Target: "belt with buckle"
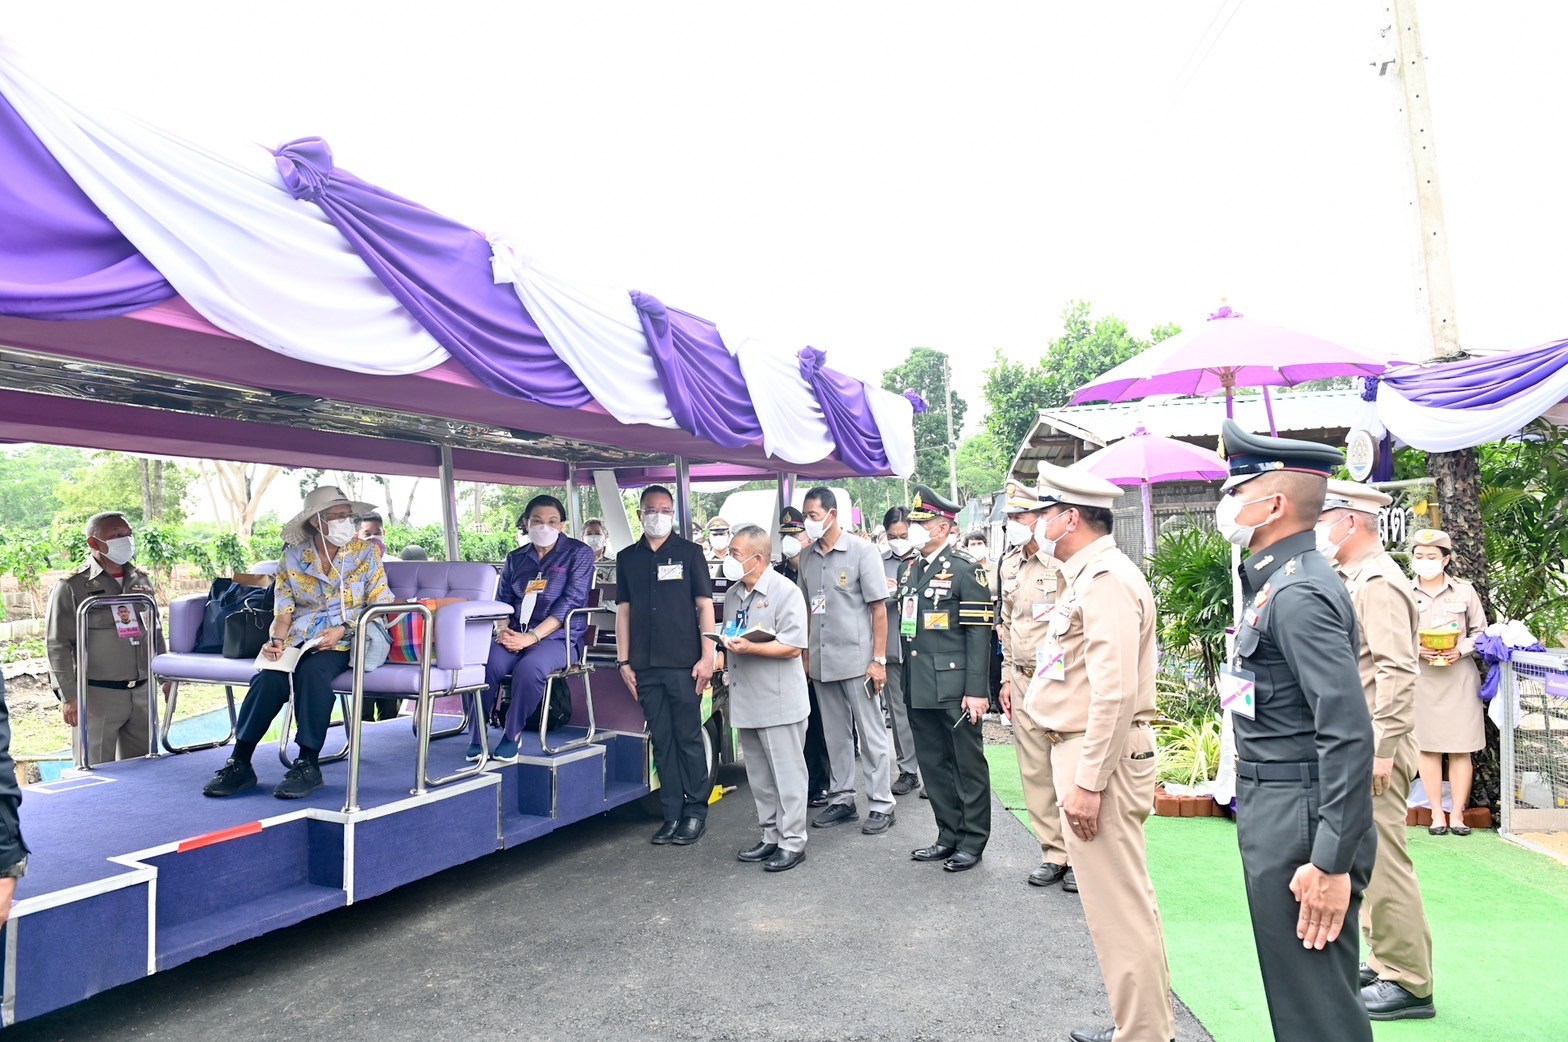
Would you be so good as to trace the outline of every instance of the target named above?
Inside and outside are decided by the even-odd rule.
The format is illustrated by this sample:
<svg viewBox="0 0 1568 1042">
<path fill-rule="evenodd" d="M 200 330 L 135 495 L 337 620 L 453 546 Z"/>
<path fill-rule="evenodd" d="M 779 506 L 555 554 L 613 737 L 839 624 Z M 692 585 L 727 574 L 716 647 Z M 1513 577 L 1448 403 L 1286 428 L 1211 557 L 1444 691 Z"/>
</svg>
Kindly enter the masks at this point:
<svg viewBox="0 0 1568 1042">
<path fill-rule="evenodd" d="M 1026 678 L 1031 678 L 1035 675 L 1036 669 L 1035 665 L 1031 664 L 1022 665 L 1016 664 L 1012 668 Z"/>
<path fill-rule="evenodd" d="M 1060 744 L 1067 741 L 1083 737 L 1086 732 L 1060 732 L 1053 730 L 1045 729 L 1044 733 L 1047 738 L 1053 745 Z"/>
<path fill-rule="evenodd" d="M 1319 775 L 1318 764 L 1314 762 L 1282 762 L 1278 763 L 1254 762 L 1238 760 L 1236 765 L 1237 777 L 1253 781 L 1269 781 L 1298 782 L 1306 786 L 1317 780 Z"/>
<path fill-rule="evenodd" d="M 135 690 L 147 682 L 143 680 L 108 680 L 88 679 L 87 686 L 119 690 Z"/>
</svg>

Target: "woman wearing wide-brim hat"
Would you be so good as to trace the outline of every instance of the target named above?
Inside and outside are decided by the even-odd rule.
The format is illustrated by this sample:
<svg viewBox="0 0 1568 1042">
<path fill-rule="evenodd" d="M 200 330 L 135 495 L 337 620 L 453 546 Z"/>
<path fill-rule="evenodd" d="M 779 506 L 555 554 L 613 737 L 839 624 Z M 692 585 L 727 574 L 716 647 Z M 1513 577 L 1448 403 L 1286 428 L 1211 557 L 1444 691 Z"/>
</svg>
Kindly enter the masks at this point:
<svg viewBox="0 0 1568 1042">
<path fill-rule="evenodd" d="M 282 529 L 285 548 L 276 577 L 273 624 L 262 654 L 272 661 L 280 658 L 286 646 L 305 649 L 292 674 L 299 755 L 273 793 L 279 798 L 294 799 L 306 797 L 323 785 L 318 761 L 335 698 L 331 682 L 349 667 L 355 626 L 368 606 L 394 601 L 382 564 L 383 551 L 378 544 L 359 538 L 353 517 L 373 512 L 373 505 L 348 499 L 336 486 L 320 486 L 306 496 L 303 509 Z M 209 797 L 227 797 L 258 783 L 250 759 L 271 724 L 290 697 L 290 673 L 263 669 L 254 676 L 240 709 L 233 755 L 202 791 Z"/>
<path fill-rule="evenodd" d="M 1431 834 L 1470 835 L 1462 817 L 1470 796 L 1473 778 L 1472 754 L 1485 746 L 1483 705 L 1479 697 L 1481 679 L 1474 648 L 1487 625 L 1482 603 L 1472 584 L 1449 574 L 1453 544 L 1448 533 L 1426 528 L 1413 534 L 1411 549 L 1414 595 L 1418 605 L 1420 631 L 1457 627 L 1457 645 L 1444 651 L 1420 647 L 1421 666 L 1416 688 L 1414 733 L 1420 752 L 1419 772 L 1432 810 Z M 1447 756 L 1453 813 L 1446 817 L 1442 804 L 1443 759 Z"/>
</svg>

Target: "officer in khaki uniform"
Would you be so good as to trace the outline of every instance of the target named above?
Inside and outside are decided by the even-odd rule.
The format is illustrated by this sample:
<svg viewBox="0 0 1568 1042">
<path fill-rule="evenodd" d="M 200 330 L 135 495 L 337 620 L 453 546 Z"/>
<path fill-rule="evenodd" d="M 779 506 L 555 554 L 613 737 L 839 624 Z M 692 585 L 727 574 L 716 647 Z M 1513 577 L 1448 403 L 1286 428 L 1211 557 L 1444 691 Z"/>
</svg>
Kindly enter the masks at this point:
<svg viewBox="0 0 1568 1042">
<path fill-rule="evenodd" d="M 1372 782 L 1374 821 L 1378 835 L 1376 860 L 1360 912 L 1360 924 L 1369 954 L 1361 970 L 1362 1000 L 1373 1020 L 1424 1019 L 1434 1016 L 1431 934 L 1412 860 L 1407 849 L 1407 799 L 1418 768 L 1418 750 L 1414 735 L 1415 691 L 1419 676 L 1418 608 L 1403 570 L 1384 549 L 1378 531 L 1377 512 L 1393 502 L 1387 494 L 1357 483 L 1331 480 L 1317 530 L 1319 551 L 1335 563 L 1350 592 L 1360 630 L 1359 651 L 1360 680 L 1372 718 L 1376 746 Z"/>
<path fill-rule="evenodd" d="M 939 830 L 936 843 L 910 852 L 915 861 L 943 861 L 947 871 L 966 871 L 979 863 L 990 832 L 991 794 L 980 723 L 989 705 L 989 674 L 994 605 L 985 568 L 960 550 L 948 547 L 947 540 L 955 530 L 958 507 L 924 486 L 918 486 L 908 513 L 911 540 L 918 550 L 901 574 L 897 591 L 900 635 L 904 642 L 904 692 L 921 772 Z"/>
<path fill-rule="evenodd" d="M 116 613 L 106 606 L 90 610 L 87 617 L 87 712 L 85 738 L 89 764 L 147 755 L 149 751 L 149 690 L 145 645 L 155 621 L 145 608 L 136 608 L 134 624 L 117 624 Z M 128 520 L 119 512 L 98 513 L 87 522 L 89 557 L 83 568 L 59 581 L 52 592 L 47 613 L 46 645 L 52 686 L 63 704 L 63 719 L 76 730 L 73 741 L 80 740 L 81 730 L 77 716 L 77 667 L 76 614 L 79 605 L 89 597 L 139 593 L 151 595 L 154 589 L 150 576 L 130 563 L 134 554 L 134 536 Z M 161 629 L 157 633 L 156 653 L 164 650 Z M 139 631 L 139 637 L 121 636 L 122 629 Z"/>
<path fill-rule="evenodd" d="M 1148 870 L 1143 826 L 1153 807 L 1157 759 L 1151 722 L 1155 719 L 1156 619 L 1152 593 L 1140 569 L 1114 545 L 1111 508 L 1122 492 L 1116 485 L 1077 469 L 1042 465 L 1038 495 L 1048 506 L 1035 529 L 1039 550 L 1060 561 L 1055 602 L 1036 659 L 1035 674 L 1014 715 L 1028 718 L 1047 739 L 1069 859 L 1079 870 L 1082 903 L 1109 996 L 1114 1027 L 1073 1030 L 1074 1042 L 1165 1042 L 1176 1037 L 1162 924 Z"/>
<path fill-rule="evenodd" d="M 1042 849 L 1042 863 L 1027 876 L 1030 884 L 1043 887 L 1061 882 L 1068 892 L 1077 892 L 1076 878 L 1069 867 L 1051 765 L 1050 742 L 1031 716 L 1017 711 L 1034 677 L 1036 654 L 1044 640 L 1055 598 L 1058 568 L 1055 558 L 1041 553 L 1033 529 L 1047 505 L 1031 486 L 1012 479 L 1006 485 L 1009 550 L 999 565 L 1000 598 L 998 619 L 1003 657 L 1002 682 L 999 698 L 1004 712 L 1012 721 L 1021 780 L 1032 829 Z"/>
</svg>

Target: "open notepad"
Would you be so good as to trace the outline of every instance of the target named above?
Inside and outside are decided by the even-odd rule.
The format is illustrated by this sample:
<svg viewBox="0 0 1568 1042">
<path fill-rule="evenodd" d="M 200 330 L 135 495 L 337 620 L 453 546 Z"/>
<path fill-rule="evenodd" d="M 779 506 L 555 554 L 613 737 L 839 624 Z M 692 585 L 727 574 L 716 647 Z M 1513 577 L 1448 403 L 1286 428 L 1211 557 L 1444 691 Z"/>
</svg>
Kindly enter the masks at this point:
<svg viewBox="0 0 1568 1042">
<path fill-rule="evenodd" d="M 275 660 L 267 658 L 264 651 L 257 654 L 254 664 L 258 670 L 268 670 L 292 673 L 295 669 L 304 652 L 303 647 L 287 646 L 283 650 L 279 658 Z"/>
<path fill-rule="evenodd" d="M 702 635 L 722 648 L 725 638 L 743 639 L 753 643 L 769 642 L 776 639 L 776 634 L 771 630 L 764 627 L 754 627 L 743 633 L 733 634 L 723 634 L 711 632 Z"/>
</svg>

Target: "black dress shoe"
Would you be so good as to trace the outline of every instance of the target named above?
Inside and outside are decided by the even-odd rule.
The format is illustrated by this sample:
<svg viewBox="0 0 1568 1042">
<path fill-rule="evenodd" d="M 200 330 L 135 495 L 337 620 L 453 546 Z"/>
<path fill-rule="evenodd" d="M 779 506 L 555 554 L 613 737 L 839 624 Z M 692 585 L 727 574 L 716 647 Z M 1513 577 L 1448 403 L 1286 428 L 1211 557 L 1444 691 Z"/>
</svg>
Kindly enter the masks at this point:
<svg viewBox="0 0 1568 1042">
<path fill-rule="evenodd" d="M 829 798 L 828 792 L 825 789 L 812 791 L 808 798 L 808 807 L 822 807 L 827 805 Z"/>
<path fill-rule="evenodd" d="M 930 798 L 926 789 L 924 786 L 922 786 L 919 794 L 919 798 L 925 800 L 929 800 Z"/>
<path fill-rule="evenodd" d="M 1027 878 L 1028 883 L 1035 886 L 1044 887 L 1049 886 L 1061 881 L 1068 871 L 1067 866 L 1050 863 L 1044 863 L 1034 869 Z"/>
<path fill-rule="evenodd" d="M 1108 1028 L 1098 1029 L 1075 1029 L 1070 1034 L 1070 1039 L 1074 1042 L 1112 1042 L 1115 1031 L 1114 1026 Z"/>
<path fill-rule="evenodd" d="M 671 843 L 678 829 L 680 823 L 676 821 L 666 821 L 660 829 L 651 837 L 650 842 L 655 845 L 665 845 Z"/>
<path fill-rule="evenodd" d="M 952 857 L 958 849 L 954 846 L 937 843 L 926 847 L 917 849 L 911 852 L 912 860 L 929 862 L 934 861 L 943 861 Z"/>
<path fill-rule="evenodd" d="M 805 851 L 791 851 L 779 849 L 770 859 L 763 864 L 764 872 L 782 872 L 793 868 L 805 859 Z"/>
<path fill-rule="evenodd" d="M 894 812 L 887 813 L 872 811 L 867 814 L 865 822 L 861 830 L 863 834 L 872 835 L 884 833 L 897 822 Z"/>
<path fill-rule="evenodd" d="M 1079 890 L 1074 870 L 1069 866 L 1065 872 L 1062 881 L 1062 887 L 1064 892 L 1077 893 Z"/>
<path fill-rule="evenodd" d="M 705 818 L 686 817 L 682 820 L 670 841 L 673 845 L 689 845 L 698 841 L 705 832 Z"/>
<path fill-rule="evenodd" d="M 1395 982 L 1384 980 L 1378 980 L 1361 990 L 1361 998 L 1370 1019 L 1377 1021 L 1390 1021 L 1408 1019 L 1429 1019 L 1435 1016 L 1435 1007 L 1431 998 L 1418 998 Z"/>
<path fill-rule="evenodd" d="M 945 862 L 944 869 L 950 872 L 964 872 L 974 867 L 981 862 L 981 856 L 977 854 L 972 854 L 960 850 L 954 853 L 950 859 Z"/>
<path fill-rule="evenodd" d="M 913 791 L 919 783 L 919 779 L 917 775 L 910 773 L 901 773 L 891 787 L 892 794 L 898 796 L 905 795 Z"/>
<path fill-rule="evenodd" d="M 250 763 L 230 758 L 206 785 L 203 790 L 203 796 L 219 798 L 227 797 L 257 784 L 257 777 Z"/>
<path fill-rule="evenodd" d="M 1358 968 L 1358 987 L 1364 989 L 1375 983 L 1378 979 L 1376 972 L 1371 969 L 1369 965 L 1365 963 L 1361 963 Z"/>
<path fill-rule="evenodd" d="M 853 804 L 840 804 L 831 805 L 810 822 L 813 827 L 824 828 L 834 827 L 844 823 L 858 821 L 859 817 L 858 812 Z"/>
<path fill-rule="evenodd" d="M 737 853 L 737 857 L 739 861 L 751 863 L 764 862 L 771 858 L 779 849 L 776 843 L 759 842 L 755 847 Z"/>
</svg>

